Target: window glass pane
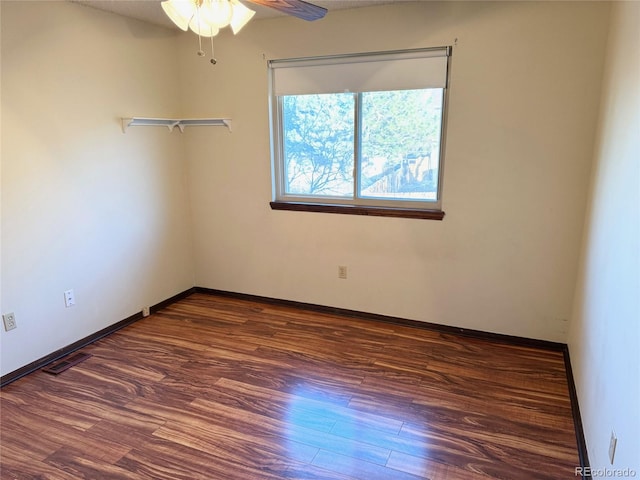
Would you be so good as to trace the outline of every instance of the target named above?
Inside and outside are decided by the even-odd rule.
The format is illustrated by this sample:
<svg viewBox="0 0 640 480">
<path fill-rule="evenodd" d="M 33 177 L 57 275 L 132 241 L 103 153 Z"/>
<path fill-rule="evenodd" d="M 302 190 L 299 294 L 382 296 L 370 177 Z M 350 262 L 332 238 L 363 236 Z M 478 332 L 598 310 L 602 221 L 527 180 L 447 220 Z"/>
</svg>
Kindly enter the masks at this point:
<svg viewBox="0 0 640 480">
<path fill-rule="evenodd" d="M 429 89 L 362 93 L 362 111 L 359 195 L 364 198 L 375 198 L 404 200 L 437 201 L 441 126 L 442 118 L 443 88 Z"/>
<path fill-rule="evenodd" d="M 296 95 L 282 97 L 284 185 L 285 194 L 297 195 L 353 197 L 354 137 L 354 119 L 355 97 L 349 93 L 334 94 Z"/>
</svg>

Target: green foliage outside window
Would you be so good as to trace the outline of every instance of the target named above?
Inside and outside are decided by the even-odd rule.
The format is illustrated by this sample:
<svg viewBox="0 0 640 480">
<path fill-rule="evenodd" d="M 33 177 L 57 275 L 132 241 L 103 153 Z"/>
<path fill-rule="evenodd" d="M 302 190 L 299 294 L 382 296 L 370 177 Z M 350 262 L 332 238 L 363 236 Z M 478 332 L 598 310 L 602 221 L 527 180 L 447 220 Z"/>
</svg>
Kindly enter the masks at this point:
<svg viewBox="0 0 640 480">
<path fill-rule="evenodd" d="M 285 171 L 285 193 L 297 195 L 351 197 L 355 195 L 359 197 L 410 200 L 435 200 L 437 196 L 443 89 L 425 89 L 376 92 L 282 96 L 284 165 Z"/>
</svg>

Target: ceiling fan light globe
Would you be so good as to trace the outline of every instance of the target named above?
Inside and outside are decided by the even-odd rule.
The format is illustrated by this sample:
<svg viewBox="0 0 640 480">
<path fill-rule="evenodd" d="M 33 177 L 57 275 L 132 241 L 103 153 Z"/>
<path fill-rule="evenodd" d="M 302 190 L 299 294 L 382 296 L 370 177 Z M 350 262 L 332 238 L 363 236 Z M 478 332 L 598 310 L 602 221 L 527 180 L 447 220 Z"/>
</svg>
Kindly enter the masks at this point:
<svg viewBox="0 0 640 480">
<path fill-rule="evenodd" d="M 207 23 L 202 19 L 198 19 L 198 14 L 191 19 L 189 23 L 189 28 L 195 33 L 203 37 L 213 37 L 219 33 L 219 28 L 218 28 Z"/>
<path fill-rule="evenodd" d="M 200 8 L 200 15 L 203 21 L 219 29 L 229 25 L 232 18 L 232 7 L 229 0 L 204 0 Z"/>
<path fill-rule="evenodd" d="M 256 12 L 248 8 L 237 0 L 230 0 L 233 7 L 233 14 L 230 23 L 231 28 L 234 34 L 237 34 L 249 21 L 255 14 Z"/>
<path fill-rule="evenodd" d="M 161 5 L 166 15 L 183 31 L 187 31 L 190 21 L 194 15 L 196 10 L 196 6 L 193 0 L 166 0 L 161 3 Z"/>
</svg>

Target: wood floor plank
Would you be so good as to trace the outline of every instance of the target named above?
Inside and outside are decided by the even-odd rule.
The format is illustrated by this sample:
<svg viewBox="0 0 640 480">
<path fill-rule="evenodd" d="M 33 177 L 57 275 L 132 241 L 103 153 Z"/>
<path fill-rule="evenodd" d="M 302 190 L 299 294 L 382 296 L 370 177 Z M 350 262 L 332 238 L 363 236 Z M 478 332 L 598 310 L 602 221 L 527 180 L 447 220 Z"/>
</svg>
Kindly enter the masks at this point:
<svg viewBox="0 0 640 480">
<path fill-rule="evenodd" d="M 358 480 L 358 478 L 334 470 L 326 469 L 310 464 L 303 464 L 299 465 L 295 465 L 289 466 L 287 470 L 282 477 L 287 479 L 306 480 Z"/>
<path fill-rule="evenodd" d="M 30 415 L 22 416 L 13 413 L 10 418 L 8 415 L 3 415 L 0 421 L 0 425 L 5 432 L 20 432 L 20 435 L 4 434 L 0 437 L 1 444 L 0 449 L 0 454 L 4 457 L 21 457 L 33 461 L 42 461 L 51 454 L 63 446 L 62 442 L 42 437 L 42 429 L 48 428 L 44 418 L 38 423 L 31 423 Z M 0 473 L 3 471 L 0 465 Z"/>
<path fill-rule="evenodd" d="M 389 468 L 385 466 L 372 463 L 346 455 L 342 455 L 335 452 L 321 450 L 312 462 L 313 465 L 337 472 L 345 471 L 350 472 L 357 472 L 354 477 L 370 480 L 419 480 L 424 477 L 419 477 L 412 474 Z"/>
<path fill-rule="evenodd" d="M 194 294 L 81 350 L 93 357 L 54 377 L 37 371 L 0 390 L 0 479 L 67 479 L 75 478 L 145 480 L 265 480 L 288 479 L 331 480 L 495 480 L 572 478 L 578 457 L 563 355 L 557 352 L 359 318 L 215 295 Z"/>
<path fill-rule="evenodd" d="M 31 480 L 36 479 L 59 480 L 78 480 L 77 475 L 60 469 L 42 461 L 36 460 L 30 455 L 28 450 L 18 451 L 3 446 L 1 453 L 2 464 L 0 466 L 0 478 L 14 480 Z"/>
<path fill-rule="evenodd" d="M 427 458 L 423 455 L 417 456 L 409 455 L 405 453 L 394 451 L 391 455 L 387 464 L 388 468 L 405 472 L 416 476 L 420 478 L 425 478 L 443 480 L 486 480 L 490 477 L 484 474 L 462 469 L 454 466 L 436 462 Z"/>
<path fill-rule="evenodd" d="M 60 471 L 71 474 L 71 478 L 101 479 L 126 480 L 141 480 L 145 478 L 134 471 L 126 470 L 114 463 L 97 460 L 86 454 L 85 450 L 81 446 L 75 447 L 69 446 L 65 446 L 55 452 L 46 459 L 44 463 Z"/>
<path fill-rule="evenodd" d="M 267 468 L 262 470 L 238 464 L 232 459 L 223 458 L 209 453 L 191 449 L 165 441 L 163 446 L 146 444 L 134 450 L 119 462 L 118 466 L 127 471 L 134 471 L 144 478 L 150 480 L 209 480 L 214 479 L 237 480 L 278 480 L 282 478 L 277 467 Z M 281 469 L 287 468 L 281 465 Z"/>
</svg>

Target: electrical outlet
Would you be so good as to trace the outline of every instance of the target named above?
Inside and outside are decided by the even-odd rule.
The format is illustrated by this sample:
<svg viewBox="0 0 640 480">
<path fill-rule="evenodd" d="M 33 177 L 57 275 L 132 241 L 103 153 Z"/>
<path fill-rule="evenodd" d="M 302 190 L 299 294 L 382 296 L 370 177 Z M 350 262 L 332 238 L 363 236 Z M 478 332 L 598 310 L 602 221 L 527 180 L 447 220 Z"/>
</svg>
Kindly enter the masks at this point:
<svg viewBox="0 0 640 480">
<path fill-rule="evenodd" d="M 338 278 L 343 279 L 347 279 L 347 266 L 338 266 Z"/>
<path fill-rule="evenodd" d="M 75 298 L 73 289 L 64 292 L 65 306 L 68 308 L 74 305 L 75 305 Z"/>
<path fill-rule="evenodd" d="M 145 306 L 144 308 L 143 306 L 142 313 L 143 317 L 148 317 L 150 314 L 150 308 L 149 306 Z"/>
<path fill-rule="evenodd" d="M 18 327 L 15 319 L 15 314 L 13 313 L 7 313 L 2 316 L 5 329 L 5 331 L 9 331 Z"/>
<path fill-rule="evenodd" d="M 614 461 L 615 453 L 617 442 L 617 438 L 614 431 L 612 429 L 611 433 L 609 449 L 609 457 L 611 465 L 613 465 Z"/>
</svg>

